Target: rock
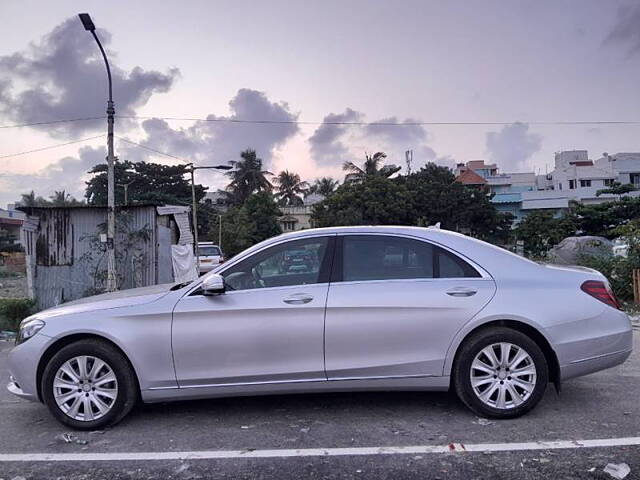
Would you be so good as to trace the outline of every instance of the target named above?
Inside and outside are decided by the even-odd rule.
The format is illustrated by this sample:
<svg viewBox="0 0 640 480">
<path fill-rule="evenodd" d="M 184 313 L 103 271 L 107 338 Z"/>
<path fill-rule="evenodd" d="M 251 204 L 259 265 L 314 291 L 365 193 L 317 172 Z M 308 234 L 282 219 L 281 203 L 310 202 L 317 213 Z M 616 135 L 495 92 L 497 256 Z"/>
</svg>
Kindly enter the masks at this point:
<svg viewBox="0 0 640 480">
<path fill-rule="evenodd" d="M 621 480 L 625 478 L 629 474 L 631 470 L 628 464 L 624 463 L 616 464 L 609 463 L 605 467 L 603 471 L 608 474 L 613 478 L 617 480 Z"/>
<path fill-rule="evenodd" d="M 567 237 L 549 251 L 548 256 L 550 262 L 562 265 L 573 265 L 577 264 L 580 256 L 601 257 L 613 256 L 613 246 L 610 240 L 603 237 L 593 236 L 583 236 L 581 237 Z"/>
</svg>

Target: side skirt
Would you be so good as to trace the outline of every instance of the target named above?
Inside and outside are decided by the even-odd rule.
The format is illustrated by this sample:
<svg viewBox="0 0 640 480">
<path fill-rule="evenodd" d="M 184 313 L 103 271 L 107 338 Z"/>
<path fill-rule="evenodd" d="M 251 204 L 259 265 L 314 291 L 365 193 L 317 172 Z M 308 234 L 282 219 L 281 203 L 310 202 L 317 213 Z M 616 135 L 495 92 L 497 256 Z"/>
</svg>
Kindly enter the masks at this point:
<svg viewBox="0 0 640 480">
<path fill-rule="evenodd" d="M 290 394 L 333 392 L 366 391 L 447 391 L 450 385 L 450 376 L 426 376 L 420 377 L 361 379 L 323 380 L 252 384 L 243 384 L 151 389 L 142 391 L 142 400 L 146 403 L 228 397 Z"/>
</svg>

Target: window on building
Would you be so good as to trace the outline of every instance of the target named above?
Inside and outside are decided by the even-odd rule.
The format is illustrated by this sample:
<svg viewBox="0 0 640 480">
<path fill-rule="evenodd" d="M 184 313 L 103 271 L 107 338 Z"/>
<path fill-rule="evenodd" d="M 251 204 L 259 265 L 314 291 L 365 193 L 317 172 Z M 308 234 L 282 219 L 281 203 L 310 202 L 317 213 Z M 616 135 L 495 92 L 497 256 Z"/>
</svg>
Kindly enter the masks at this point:
<svg viewBox="0 0 640 480">
<path fill-rule="evenodd" d="M 559 183 L 558 185 L 560 191 L 561 190 L 563 189 L 562 184 L 563 183 Z"/>
<path fill-rule="evenodd" d="M 615 179 L 604 179 L 603 181 L 603 185 L 608 187 L 613 186 L 614 180 Z"/>
<path fill-rule="evenodd" d="M 636 186 L 640 186 L 640 173 L 630 173 L 630 183 L 631 183 Z"/>
<path fill-rule="evenodd" d="M 576 181 L 574 180 L 569 180 L 569 189 L 575 189 L 576 187 Z"/>
<path fill-rule="evenodd" d="M 294 231 L 295 229 L 295 221 L 283 221 L 282 223 L 282 227 L 283 231 Z"/>
<path fill-rule="evenodd" d="M 580 180 L 580 186 L 583 187 L 591 187 L 591 180 Z"/>
</svg>

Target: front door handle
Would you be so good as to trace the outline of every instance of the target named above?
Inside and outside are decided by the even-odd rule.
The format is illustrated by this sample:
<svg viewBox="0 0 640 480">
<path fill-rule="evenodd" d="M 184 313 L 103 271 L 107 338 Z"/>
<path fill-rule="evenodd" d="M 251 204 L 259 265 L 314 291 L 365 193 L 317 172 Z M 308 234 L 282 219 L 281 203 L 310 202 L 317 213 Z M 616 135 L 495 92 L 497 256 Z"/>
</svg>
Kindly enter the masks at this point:
<svg viewBox="0 0 640 480">
<path fill-rule="evenodd" d="M 469 297 L 475 295 L 477 292 L 477 290 L 465 287 L 457 287 L 449 290 L 446 293 L 451 296 L 456 297 Z"/>
<path fill-rule="evenodd" d="M 288 304 L 297 305 L 305 304 L 310 302 L 313 300 L 313 296 L 302 293 L 294 294 L 284 298 L 283 302 Z"/>
</svg>

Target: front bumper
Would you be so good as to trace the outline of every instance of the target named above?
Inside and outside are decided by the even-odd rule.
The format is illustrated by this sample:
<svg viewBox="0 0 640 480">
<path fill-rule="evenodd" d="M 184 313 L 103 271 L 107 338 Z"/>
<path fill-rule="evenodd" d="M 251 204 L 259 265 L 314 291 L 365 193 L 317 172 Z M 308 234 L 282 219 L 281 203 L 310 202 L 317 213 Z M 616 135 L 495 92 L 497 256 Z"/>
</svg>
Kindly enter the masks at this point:
<svg viewBox="0 0 640 480">
<path fill-rule="evenodd" d="M 31 394 L 26 393 L 22 390 L 20 386 L 16 381 L 13 376 L 10 376 L 8 385 L 7 386 L 7 390 L 14 395 L 19 397 L 25 399 L 33 401 L 37 401 L 37 399 Z"/>
<path fill-rule="evenodd" d="M 7 387 L 8 391 L 18 397 L 38 402 L 37 373 L 38 363 L 44 352 L 54 339 L 38 333 L 21 344 L 16 346 L 9 352 L 8 359 L 8 366 L 10 377 L 10 381 Z"/>
</svg>

